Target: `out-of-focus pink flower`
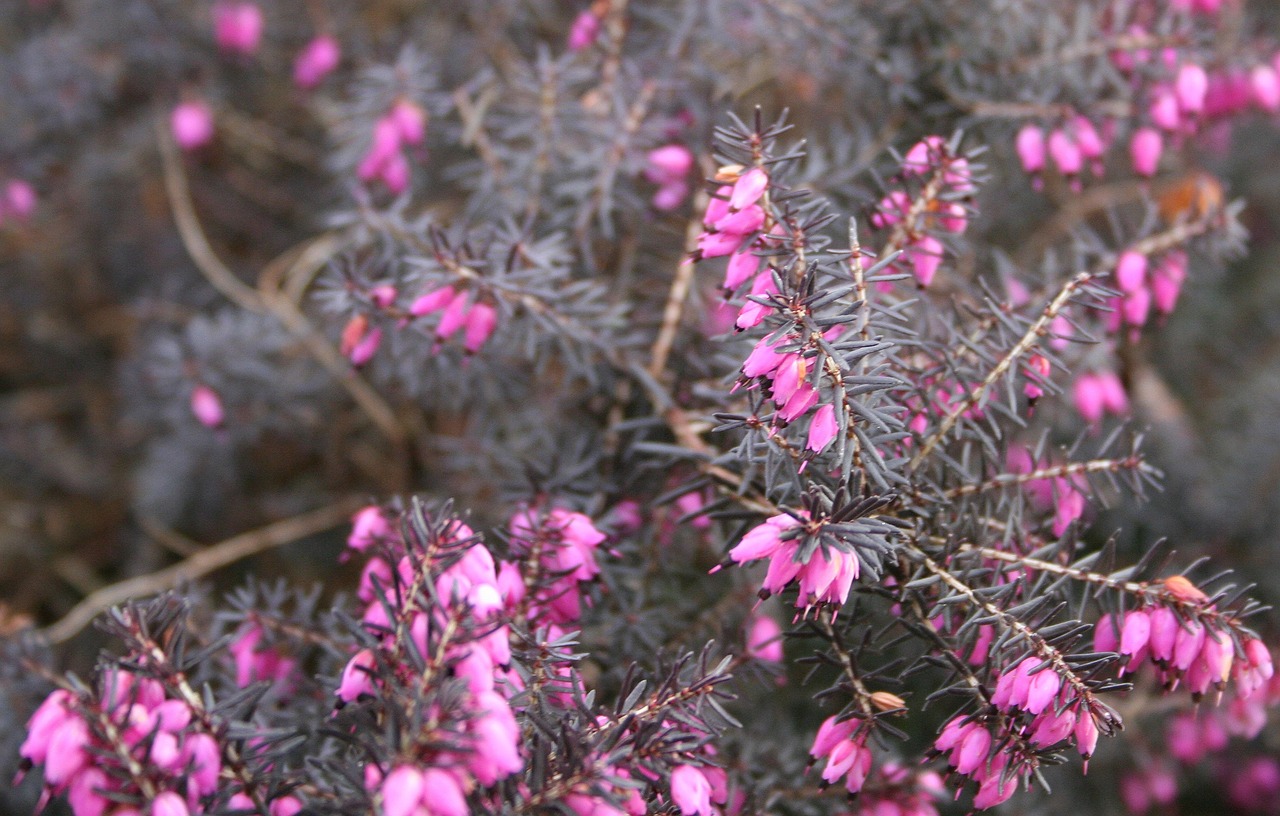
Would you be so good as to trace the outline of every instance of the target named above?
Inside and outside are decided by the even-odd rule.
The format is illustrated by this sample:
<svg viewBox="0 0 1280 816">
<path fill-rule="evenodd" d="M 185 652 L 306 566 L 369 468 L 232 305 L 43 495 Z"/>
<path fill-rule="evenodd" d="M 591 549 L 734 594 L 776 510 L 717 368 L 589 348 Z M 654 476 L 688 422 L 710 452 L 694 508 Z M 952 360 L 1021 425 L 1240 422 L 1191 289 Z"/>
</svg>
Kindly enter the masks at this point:
<svg viewBox="0 0 1280 816">
<path fill-rule="evenodd" d="M 261 9 L 257 4 L 250 2 L 218 2 L 213 9 L 215 40 L 220 48 L 229 53 L 236 53 L 251 56 L 258 51 L 264 27 L 264 17 Z"/>
<path fill-rule="evenodd" d="M 753 613 L 749 621 L 746 642 L 746 651 L 749 656 L 761 661 L 777 663 L 782 662 L 784 653 L 782 629 L 772 617 L 761 613 Z"/>
<path fill-rule="evenodd" d="M 201 100 L 188 100 L 177 105 L 173 110 L 170 117 L 171 132 L 177 145 L 184 151 L 192 151 L 209 144 L 213 139 L 215 131 L 213 114 L 208 104 Z"/>
<path fill-rule="evenodd" d="M 688 765 L 680 765 L 673 770 L 671 776 L 671 790 L 672 800 L 680 810 L 682 816 L 713 816 L 714 811 L 711 801 L 711 784 L 698 768 Z"/>
<path fill-rule="evenodd" d="M 1135 172 L 1143 176 L 1150 177 L 1154 175 L 1158 167 L 1163 150 L 1163 140 L 1159 132 L 1152 128 L 1147 127 L 1140 129 L 1134 133 L 1130 145 L 1131 158 Z"/>
<path fill-rule="evenodd" d="M 315 88 L 333 71 L 338 67 L 341 59 L 341 49 L 337 39 L 325 33 L 311 40 L 298 55 L 294 64 L 294 82 L 300 88 L 307 90 Z"/>
<path fill-rule="evenodd" d="M 934 278 L 942 260 L 944 248 L 940 240 L 933 236 L 926 234 L 906 249 L 906 254 L 912 265 L 913 273 L 920 287 L 928 287 Z"/>
<path fill-rule="evenodd" d="M 219 428 L 224 424 L 225 414 L 221 399 L 214 390 L 203 384 L 198 384 L 193 388 L 190 400 L 190 406 L 192 413 L 201 424 L 209 428 Z"/>
<path fill-rule="evenodd" d="M 570 29 L 567 40 L 567 45 L 570 51 L 579 51 L 591 45 L 596 39 L 599 33 L 601 22 L 600 18 L 590 9 L 585 9 L 574 20 Z"/>
<path fill-rule="evenodd" d="M 1180 68 L 1175 79 L 1175 91 L 1180 109 L 1188 113 L 1197 114 L 1203 111 L 1208 84 L 1208 77 L 1203 67 L 1193 63 L 1187 63 Z"/>
<path fill-rule="evenodd" d="M 1038 173 L 1044 168 L 1046 156 L 1046 148 L 1043 130 L 1037 125 L 1028 123 L 1018 131 L 1015 142 L 1015 148 L 1024 171 L 1030 174 Z"/>
<path fill-rule="evenodd" d="M 2 201 L 0 199 L 0 222 L 5 217 L 11 217 L 21 221 L 28 219 L 34 212 L 37 202 L 37 195 L 32 185 L 23 179 L 11 179 L 5 184 Z"/>
</svg>

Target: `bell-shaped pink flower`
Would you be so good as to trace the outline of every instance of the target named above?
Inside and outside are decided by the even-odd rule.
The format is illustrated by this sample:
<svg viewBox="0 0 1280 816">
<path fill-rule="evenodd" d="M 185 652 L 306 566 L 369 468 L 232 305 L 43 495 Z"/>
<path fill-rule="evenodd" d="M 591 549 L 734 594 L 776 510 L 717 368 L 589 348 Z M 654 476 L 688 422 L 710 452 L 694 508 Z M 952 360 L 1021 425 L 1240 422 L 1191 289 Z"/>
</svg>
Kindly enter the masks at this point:
<svg viewBox="0 0 1280 816">
<path fill-rule="evenodd" d="M 907 175 L 921 175 L 933 168 L 942 156 L 945 149 L 945 143 L 941 136 L 935 135 L 930 135 L 913 145 L 904 156 L 902 165 L 903 173 Z"/>
<path fill-rule="evenodd" d="M 969 774 L 978 769 L 988 758 L 992 740 L 990 732 L 981 726 L 972 728 L 952 752 L 952 762 L 957 772 L 964 774 Z"/>
<path fill-rule="evenodd" d="M 593 43 L 598 36 L 601 24 L 601 19 L 589 9 L 585 9 L 573 20 L 567 39 L 567 46 L 570 51 L 580 51 Z"/>
<path fill-rule="evenodd" d="M 1176 95 L 1172 89 L 1167 87 L 1161 87 L 1154 90 L 1148 112 L 1152 122 L 1158 127 L 1166 131 L 1177 131 L 1181 126 L 1181 112 Z"/>
<path fill-rule="evenodd" d="M 1250 74 L 1250 85 L 1254 102 L 1263 110 L 1272 113 L 1280 111 L 1280 76 L 1272 66 L 1264 64 L 1254 67 Z"/>
<path fill-rule="evenodd" d="M 337 692 L 338 699 L 346 703 L 353 702 L 363 695 L 373 694 L 375 690 L 371 674 L 376 664 L 371 650 L 365 649 L 360 651 L 349 661 L 342 674 Z"/>
<path fill-rule="evenodd" d="M 170 117 L 171 132 L 177 145 L 184 151 L 193 151 L 210 143 L 213 139 L 215 131 L 213 114 L 208 104 L 201 100 L 189 100 L 179 103 L 173 110 Z"/>
<path fill-rule="evenodd" d="M 221 428 L 225 419 L 225 414 L 221 400 L 217 393 L 206 385 L 198 384 L 193 388 L 190 400 L 190 406 L 192 413 L 201 424 L 209 428 Z"/>
<path fill-rule="evenodd" d="M 1080 173 L 1083 168 L 1083 154 L 1077 142 L 1065 131 L 1061 129 L 1056 129 L 1050 133 L 1047 145 L 1049 153 L 1060 173 L 1065 176 L 1074 176 Z"/>
<path fill-rule="evenodd" d="M 399 99 L 391 108 L 388 117 L 394 124 L 401 140 L 404 144 L 413 145 L 421 144 L 425 138 L 427 119 L 426 111 L 420 106 L 406 99 Z"/>
<path fill-rule="evenodd" d="M 311 40 L 298 55 L 294 64 L 294 82 L 300 89 L 309 90 L 315 88 L 332 72 L 338 67 L 341 59 L 341 49 L 337 39 L 325 33 Z"/>
<path fill-rule="evenodd" d="M 420 801 L 430 816 L 467 816 L 471 812 L 461 783 L 455 774 L 441 768 L 428 768 L 423 773 L 423 790 Z"/>
<path fill-rule="evenodd" d="M 913 274 L 921 287 L 928 287 L 934 278 L 942 260 L 944 248 L 941 242 L 935 236 L 926 234 L 906 249 L 906 254 L 913 267 Z"/>
<path fill-rule="evenodd" d="M 671 792 L 672 800 L 680 810 L 682 816 L 712 816 L 714 812 L 711 802 L 711 785 L 698 768 L 688 765 L 680 765 L 673 770 L 671 776 Z"/>
<path fill-rule="evenodd" d="M 213 8 L 215 39 L 219 47 L 226 52 L 247 55 L 253 55 L 259 48 L 264 26 L 264 18 L 261 8 L 253 2 L 218 2 Z"/>
<path fill-rule="evenodd" d="M 190 812 L 183 797 L 172 791 L 163 791 L 153 800 L 150 807 L 150 816 L 190 816 Z"/>
<path fill-rule="evenodd" d="M 1119 256 L 1115 272 L 1115 277 L 1118 288 L 1123 292 L 1130 293 L 1142 287 L 1145 282 L 1148 263 L 1147 258 L 1144 254 L 1133 250 L 1127 250 Z"/>
<path fill-rule="evenodd" d="M 781 627 L 772 617 L 759 613 L 753 613 L 749 620 L 746 642 L 746 652 L 748 656 L 764 662 L 779 663 L 783 660 L 783 635 Z"/>
<path fill-rule="evenodd" d="M 1175 79 L 1175 92 L 1179 106 L 1183 111 L 1194 114 L 1202 112 L 1204 108 L 1206 93 L 1208 89 L 1208 77 L 1203 67 L 1193 63 L 1187 63 L 1180 68 Z"/>
<path fill-rule="evenodd" d="M 835 415 L 835 405 L 831 403 L 825 403 L 816 410 L 811 421 L 806 446 L 807 450 L 820 453 L 827 448 L 836 437 L 839 432 L 839 425 Z"/>
<path fill-rule="evenodd" d="M 1025 171 L 1030 174 L 1038 173 L 1044 168 L 1046 155 L 1045 137 L 1042 129 L 1037 125 L 1028 123 L 1018 131 L 1015 141 L 1015 148 L 1022 166 Z"/>
<path fill-rule="evenodd" d="M 465 324 L 464 347 L 467 354 L 477 354 L 495 331 L 498 321 L 498 314 L 495 307 L 485 302 L 477 302 L 471 309 L 467 315 Z"/>
<path fill-rule="evenodd" d="M 420 805 L 425 785 L 422 771 L 415 767 L 407 765 L 402 765 L 393 769 L 382 781 L 379 791 L 382 799 L 381 813 L 385 816 L 412 816 Z"/>
<path fill-rule="evenodd" d="M 1143 286 L 1125 295 L 1122 302 L 1122 313 L 1125 323 L 1131 326 L 1138 327 L 1145 325 L 1149 317 L 1152 302 L 1151 291 Z"/>
<path fill-rule="evenodd" d="M 1150 284 L 1154 306 L 1159 313 L 1168 314 L 1172 312 L 1176 304 L 1187 275 L 1187 257 L 1184 252 L 1176 251 L 1167 254 L 1157 265 L 1152 275 Z"/>
<path fill-rule="evenodd" d="M 756 203 L 763 195 L 769 184 L 768 174 L 762 169 L 757 167 L 749 170 L 740 176 L 733 186 L 729 201 L 729 208 L 734 211 L 743 209 Z"/>
<path fill-rule="evenodd" d="M 663 185 L 676 181 L 683 181 L 693 168 L 694 157 L 688 148 L 680 144 L 670 144 L 652 150 L 647 154 L 646 161 L 645 177 L 654 184 Z"/>
<path fill-rule="evenodd" d="M 1154 175 L 1158 167 L 1163 150 L 1163 140 L 1159 132 L 1152 128 L 1144 127 L 1135 132 L 1130 143 L 1130 153 L 1134 169 L 1139 175 L 1150 177 Z"/>
</svg>

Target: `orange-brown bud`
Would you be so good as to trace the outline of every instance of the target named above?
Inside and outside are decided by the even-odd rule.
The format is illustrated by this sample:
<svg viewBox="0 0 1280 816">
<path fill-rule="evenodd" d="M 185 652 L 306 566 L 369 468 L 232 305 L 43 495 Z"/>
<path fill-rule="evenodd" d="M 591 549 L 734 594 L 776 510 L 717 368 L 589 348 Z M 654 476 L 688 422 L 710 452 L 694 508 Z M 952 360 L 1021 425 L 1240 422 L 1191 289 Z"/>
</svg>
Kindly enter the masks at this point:
<svg viewBox="0 0 1280 816">
<path fill-rule="evenodd" d="M 1166 591 L 1181 601 L 1199 603 L 1207 600 L 1207 595 L 1182 575 L 1175 575 L 1164 579 L 1163 583 Z"/>
<path fill-rule="evenodd" d="M 345 326 L 341 336 L 340 347 L 341 353 L 345 356 L 349 355 L 358 343 L 364 338 L 369 326 L 368 318 L 363 314 L 355 314 Z"/>
<path fill-rule="evenodd" d="M 898 696 L 892 693 L 885 691 L 875 691 L 870 696 L 870 701 L 876 708 L 883 712 L 893 711 L 905 708 L 905 702 Z"/>
</svg>

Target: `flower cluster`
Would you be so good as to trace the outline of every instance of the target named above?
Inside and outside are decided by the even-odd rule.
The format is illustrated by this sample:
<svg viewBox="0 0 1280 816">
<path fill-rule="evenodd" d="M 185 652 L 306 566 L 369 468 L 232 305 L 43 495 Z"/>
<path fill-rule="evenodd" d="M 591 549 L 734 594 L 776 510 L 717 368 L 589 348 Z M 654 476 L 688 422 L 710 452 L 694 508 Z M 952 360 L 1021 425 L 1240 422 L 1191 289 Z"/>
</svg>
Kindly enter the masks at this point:
<svg viewBox="0 0 1280 816">
<path fill-rule="evenodd" d="M 427 114 L 422 106 L 406 98 L 401 98 L 394 102 L 388 111 L 374 123 L 370 145 L 358 165 L 357 174 L 360 180 L 367 183 L 379 180 L 393 195 L 399 195 L 408 188 L 411 176 L 411 169 L 406 153 L 408 149 L 420 147 L 426 138 Z"/>
<path fill-rule="evenodd" d="M 74 816 L 140 816 L 144 811 L 155 816 L 185 816 L 213 810 L 220 798 L 232 809 L 262 810 L 266 791 L 242 789 L 229 793 L 219 781 L 223 768 L 223 751 L 216 730 L 188 700 L 169 695 L 161 682 L 123 667 L 104 671 L 97 693 L 56 689 L 33 714 L 20 753 L 26 762 L 44 767 L 45 798 L 65 792 Z M 303 807 L 296 797 L 284 795 L 269 799 L 270 816 L 292 816 Z"/>
</svg>

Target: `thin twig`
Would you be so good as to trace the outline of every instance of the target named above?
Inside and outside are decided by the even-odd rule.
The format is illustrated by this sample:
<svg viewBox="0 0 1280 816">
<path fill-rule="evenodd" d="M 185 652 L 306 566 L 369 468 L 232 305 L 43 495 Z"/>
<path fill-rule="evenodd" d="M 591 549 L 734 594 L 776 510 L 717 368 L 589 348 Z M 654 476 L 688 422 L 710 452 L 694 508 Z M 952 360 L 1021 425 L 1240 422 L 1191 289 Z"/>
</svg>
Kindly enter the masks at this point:
<svg viewBox="0 0 1280 816">
<path fill-rule="evenodd" d="M 242 559 L 284 545 L 329 529 L 345 521 L 362 503 L 359 499 L 349 498 L 326 507 L 276 522 L 261 528 L 241 534 L 203 549 L 180 562 L 164 569 L 125 580 L 91 593 L 59 620 L 41 632 L 52 643 L 63 643 L 75 636 L 100 613 L 116 605 L 136 597 L 156 594 L 201 577 Z"/>
<path fill-rule="evenodd" d="M 684 252 L 671 285 L 664 309 L 661 327 L 651 349 L 648 373 L 656 380 L 661 381 L 672 349 L 694 276 L 695 264 L 692 256 L 697 247 L 698 238 L 702 231 L 702 215 L 708 204 L 709 195 L 703 189 L 695 197 L 693 203 L 693 214 L 686 228 Z"/>
<path fill-rule="evenodd" d="M 1037 481 L 1063 478 L 1081 474 L 1127 470 L 1134 470 L 1153 475 L 1159 474 L 1158 470 L 1143 460 L 1140 456 L 1135 455 L 1117 459 L 1100 459 L 1083 462 L 1074 462 L 1040 469 L 1026 473 L 1005 473 L 999 474 L 985 481 L 961 485 L 943 492 L 943 496 L 949 499 Z"/>
</svg>

